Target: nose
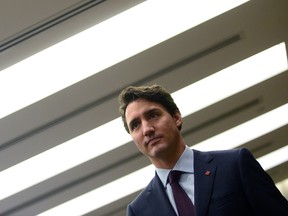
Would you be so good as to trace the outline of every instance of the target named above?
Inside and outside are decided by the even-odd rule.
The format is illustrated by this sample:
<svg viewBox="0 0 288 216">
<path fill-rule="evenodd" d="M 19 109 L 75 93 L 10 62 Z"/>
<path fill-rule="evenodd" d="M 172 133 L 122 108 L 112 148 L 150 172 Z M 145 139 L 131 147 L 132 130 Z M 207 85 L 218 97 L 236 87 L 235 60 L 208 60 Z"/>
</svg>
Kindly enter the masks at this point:
<svg viewBox="0 0 288 216">
<path fill-rule="evenodd" d="M 142 124 L 143 134 L 145 136 L 152 136 L 150 135 L 154 134 L 155 130 L 153 125 L 148 121 L 146 121 L 142 122 L 143 126 Z"/>
</svg>

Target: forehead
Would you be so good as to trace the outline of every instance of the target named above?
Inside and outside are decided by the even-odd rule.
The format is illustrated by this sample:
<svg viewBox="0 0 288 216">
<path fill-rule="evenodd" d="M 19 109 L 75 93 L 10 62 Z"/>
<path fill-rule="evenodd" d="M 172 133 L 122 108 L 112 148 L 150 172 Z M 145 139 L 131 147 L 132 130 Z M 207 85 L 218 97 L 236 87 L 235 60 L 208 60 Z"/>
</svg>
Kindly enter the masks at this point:
<svg viewBox="0 0 288 216">
<path fill-rule="evenodd" d="M 138 99 L 130 103 L 127 107 L 125 113 L 127 123 L 128 122 L 135 118 L 144 114 L 154 109 L 158 109 L 166 111 L 164 107 L 161 104 L 144 99 L 140 98 L 142 99 Z"/>
</svg>

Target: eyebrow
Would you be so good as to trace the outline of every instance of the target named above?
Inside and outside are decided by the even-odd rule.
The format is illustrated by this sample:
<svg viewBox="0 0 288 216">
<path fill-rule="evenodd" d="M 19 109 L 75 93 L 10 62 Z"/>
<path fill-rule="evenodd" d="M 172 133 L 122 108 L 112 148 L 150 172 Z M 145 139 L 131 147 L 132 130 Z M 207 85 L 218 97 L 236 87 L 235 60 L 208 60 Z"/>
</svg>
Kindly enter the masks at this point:
<svg viewBox="0 0 288 216">
<path fill-rule="evenodd" d="M 157 108 L 152 108 L 144 112 L 144 116 L 149 115 L 151 113 L 156 112 L 154 111 L 158 111 L 161 109 Z M 128 123 L 129 128 L 131 128 L 131 126 L 134 122 L 138 121 L 139 118 L 137 117 L 133 119 Z"/>
</svg>

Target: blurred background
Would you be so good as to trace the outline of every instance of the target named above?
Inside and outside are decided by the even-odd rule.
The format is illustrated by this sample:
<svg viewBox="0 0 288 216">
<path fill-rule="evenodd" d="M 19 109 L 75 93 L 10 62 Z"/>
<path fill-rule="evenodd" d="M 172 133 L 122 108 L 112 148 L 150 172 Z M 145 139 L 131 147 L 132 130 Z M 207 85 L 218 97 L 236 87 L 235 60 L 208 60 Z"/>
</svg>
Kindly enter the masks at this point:
<svg viewBox="0 0 288 216">
<path fill-rule="evenodd" d="M 188 146 L 203 151 L 244 147 L 249 149 L 272 178 L 283 195 L 288 199 L 288 73 L 287 69 L 288 17 L 288 1 L 276 0 L 195 1 L 95 0 L 17 0 L 0 0 L 0 167 L 0 215 L 30 216 L 35 215 L 64 215 L 117 216 L 125 215 L 127 205 L 152 178 L 154 170 L 147 159 L 140 154 L 123 127 L 119 117 L 117 95 L 127 85 L 140 85 L 161 84 L 170 92 L 178 105 L 184 119 L 182 133 Z"/>
</svg>

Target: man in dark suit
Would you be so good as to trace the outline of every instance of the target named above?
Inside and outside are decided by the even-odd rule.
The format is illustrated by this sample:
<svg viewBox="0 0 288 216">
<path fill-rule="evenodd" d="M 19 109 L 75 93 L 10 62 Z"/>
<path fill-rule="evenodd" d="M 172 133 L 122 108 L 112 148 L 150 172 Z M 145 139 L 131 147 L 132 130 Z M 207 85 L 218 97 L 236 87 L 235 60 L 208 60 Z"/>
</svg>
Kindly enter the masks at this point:
<svg viewBox="0 0 288 216">
<path fill-rule="evenodd" d="M 234 150 L 202 152 L 189 149 L 181 136 L 182 118 L 179 109 L 168 92 L 162 86 L 155 85 L 151 86 L 128 87 L 119 94 L 120 111 L 125 128 L 140 151 L 149 158 L 156 170 L 155 176 L 144 190 L 126 207 L 128 216 L 199 216 L 251 216 L 259 215 L 288 216 L 288 203 L 276 187 L 270 176 L 266 173 L 248 150 L 243 148 Z"/>
</svg>

